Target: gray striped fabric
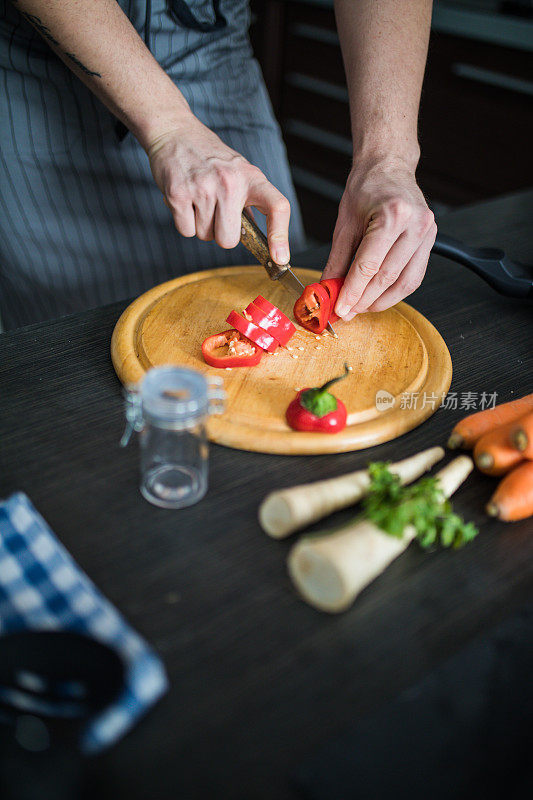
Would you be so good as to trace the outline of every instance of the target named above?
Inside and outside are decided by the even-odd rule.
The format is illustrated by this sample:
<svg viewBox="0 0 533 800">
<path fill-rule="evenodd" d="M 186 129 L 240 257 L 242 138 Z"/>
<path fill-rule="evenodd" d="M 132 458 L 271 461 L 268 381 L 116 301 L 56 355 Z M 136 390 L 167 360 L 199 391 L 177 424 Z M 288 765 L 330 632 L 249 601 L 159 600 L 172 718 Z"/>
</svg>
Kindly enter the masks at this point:
<svg viewBox="0 0 533 800">
<path fill-rule="evenodd" d="M 251 257 L 241 246 L 228 252 L 214 244 L 180 236 L 153 180 L 146 155 L 130 133 L 120 142 L 115 118 L 67 68 L 9 2 L 0 0 L 0 316 L 7 329 L 134 296 L 155 284 L 184 273 L 218 265 L 249 262 Z M 178 16 L 181 4 L 166 0 L 123 0 L 119 3 L 143 38 L 146 34 L 153 54 L 183 92 L 194 113 L 232 147 L 258 166 L 292 203 L 291 244 L 294 250 L 304 246 L 303 228 L 280 131 L 273 114 L 257 62 L 253 59 L 247 33 L 249 14 L 246 0 L 220 0 L 220 10 L 226 25 L 207 32 L 188 27 Z M 200 26 L 211 27 L 215 19 L 213 1 L 194 0 L 186 6 Z"/>
</svg>

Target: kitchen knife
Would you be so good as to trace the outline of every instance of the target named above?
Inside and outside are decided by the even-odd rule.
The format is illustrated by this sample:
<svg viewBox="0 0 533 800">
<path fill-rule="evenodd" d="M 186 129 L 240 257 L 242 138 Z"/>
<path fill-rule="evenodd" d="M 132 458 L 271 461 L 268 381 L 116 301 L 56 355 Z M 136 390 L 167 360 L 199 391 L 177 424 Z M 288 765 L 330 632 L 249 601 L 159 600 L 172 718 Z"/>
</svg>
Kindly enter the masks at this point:
<svg viewBox="0 0 533 800">
<path fill-rule="evenodd" d="M 299 298 L 305 287 L 293 272 L 290 263 L 283 265 L 276 264 L 271 258 L 266 237 L 251 218 L 243 211 L 241 215 L 241 242 L 264 267 L 271 280 L 275 280 L 280 281 L 288 290 L 296 292 Z M 332 334 L 337 337 L 336 333 L 329 322 L 327 326 Z"/>
</svg>

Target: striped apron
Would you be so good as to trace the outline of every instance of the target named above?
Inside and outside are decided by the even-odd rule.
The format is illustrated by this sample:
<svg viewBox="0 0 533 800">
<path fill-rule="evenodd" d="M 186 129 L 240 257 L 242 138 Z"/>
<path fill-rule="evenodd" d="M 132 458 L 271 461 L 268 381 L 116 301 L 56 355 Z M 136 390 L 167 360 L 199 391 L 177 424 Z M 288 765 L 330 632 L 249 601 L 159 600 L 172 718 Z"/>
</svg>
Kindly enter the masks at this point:
<svg viewBox="0 0 533 800">
<path fill-rule="evenodd" d="M 135 139 L 71 72 L 7 0 L 0 0 L 0 318 L 7 329 L 136 296 L 155 284 L 184 273 L 220 265 L 250 262 L 250 256 L 241 245 L 229 252 L 212 243 L 180 236 L 152 178 L 147 156 Z M 290 243 L 294 250 L 305 246 L 303 228 L 283 143 L 248 37 L 249 13 L 247 0 L 120 0 L 120 5 L 155 57 L 183 93 L 195 115 L 229 145 L 262 170 L 270 180 L 292 203 Z"/>
</svg>

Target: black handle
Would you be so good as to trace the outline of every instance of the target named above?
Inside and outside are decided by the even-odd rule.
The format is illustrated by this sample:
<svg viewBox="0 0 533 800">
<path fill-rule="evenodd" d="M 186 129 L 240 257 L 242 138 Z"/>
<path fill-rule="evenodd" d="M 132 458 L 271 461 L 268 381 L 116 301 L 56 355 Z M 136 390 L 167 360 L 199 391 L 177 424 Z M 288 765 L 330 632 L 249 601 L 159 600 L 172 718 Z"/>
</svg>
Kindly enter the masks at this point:
<svg viewBox="0 0 533 800">
<path fill-rule="evenodd" d="M 490 286 L 503 295 L 520 298 L 533 298 L 533 277 L 520 277 L 513 274 L 513 270 L 524 268 L 509 260 L 503 251 L 497 248 L 476 248 L 470 247 L 449 236 L 439 233 L 432 250 L 434 254 L 443 256 L 462 264 L 470 269 L 487 282 Z"/>
</svg>

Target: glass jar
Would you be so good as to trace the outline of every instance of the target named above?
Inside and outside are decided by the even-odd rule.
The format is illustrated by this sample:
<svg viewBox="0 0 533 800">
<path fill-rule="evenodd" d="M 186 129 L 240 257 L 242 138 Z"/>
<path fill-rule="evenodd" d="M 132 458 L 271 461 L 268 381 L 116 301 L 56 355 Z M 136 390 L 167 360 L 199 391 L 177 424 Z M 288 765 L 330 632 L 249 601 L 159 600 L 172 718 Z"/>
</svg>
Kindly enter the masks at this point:
<svg viewBox="0 0 533 800">
<path fill-rule="evenodd" d="M 140 434 L 140 491 L 148 501 L 160 507 L 176 509 L 191 505 L 199 501 L 206 493 L 208 484 L 208 445 L 206 433 L 206 418 L 210 414 L 223 412 L 225 397 L 222 379 L 215 376 L 205 376 L 193 370 L 178 367 L 164 366 L 150 369 L 138 385 L 129 389 L 126 395 L 126 409 L 127 427 L 121 442 L 122 447 L 126 445 L 134 429 Z"/>
</svg>

